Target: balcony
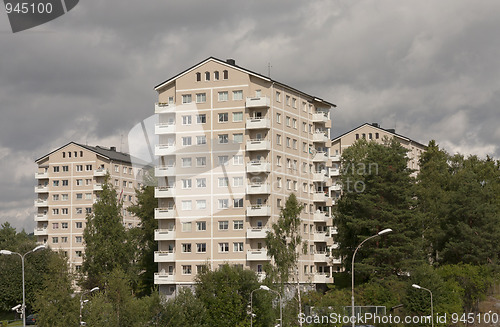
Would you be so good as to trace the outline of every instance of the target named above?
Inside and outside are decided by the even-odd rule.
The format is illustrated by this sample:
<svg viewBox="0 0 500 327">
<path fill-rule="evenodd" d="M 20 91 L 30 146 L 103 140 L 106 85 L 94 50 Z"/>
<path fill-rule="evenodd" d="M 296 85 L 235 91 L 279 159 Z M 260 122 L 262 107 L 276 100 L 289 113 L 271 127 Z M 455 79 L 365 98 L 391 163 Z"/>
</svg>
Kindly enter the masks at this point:
<svg viewBox="0 0 500 327">
<path fill-rule="evenodd" d="M 262 194 L 269 194 L 271 193 L 271 189 L 269 184 L 259 183 L 254 183 L 256 184 L 251 184 L 247 185 L 247 194 L 253 195 Z"/>
<path fill-rule="evenodd" d="M 260 250 L 253 250 L 247 251 L 247 261 L 268 261 L 270 260 L 267 255 L 267 251 L 266 249 L 262 249 Z"/>
<path fill-rule="evenodd" d="M 313 134 L 313 142 L 319 142 L 324 143 L 329 141 L 329 139 L 327 135 L 323 132 L 317 132 Z"/>
<path fill-rule="evenodd" d="M 174 197 L 175 195 L 175 188 L 173 187 L 155 187 L 155 197 L 158 198 L 165 198 Z"/>
<path fill-rule="evenodd" d="M 40 214 L 36 214 L 34 215 L 34 219 L 36 222 L 47 221 L 48 221 L 48 215 L 45 213 L 38 213 Z"/>
<path fill-rule="evenodd" d="M 267 232 L 270 230 L 267 228 L 250 228 L 252 229 L 247 229 L 246 237 L 250 239 L 261 239 L 266 238 Z"/>
<path fill-rule="evenodd" d="M 104 177 L 107 173 L 108 171 L 107 170 L 103 168 L 99 168 L 99 169 L 94 170 L 94 177 Z"/>
<path fill-rule="evenodd" d="M 341 156 L 338 154 L 336 155 L 331 156 L 332 161 L 335 162 L 340 162 L 341 160 Z"/>
<path fill-rule="evenodd" d="M 316 231 L 313 234 L 313 241 L 316 242 L 327 242 L 327 239 L 328 237 L 326 232 Z"/>
<path fill-rule="evenodd" d="M 329 234 L 332 236 L 338 234 L 338 232 L 337 227 L 329 227 Z"/>
<path fill-rule="evenodd" d="M 162 229 L 156 229 L 154 233 L 154 240 L 157 241 L 164 241 L 175 240 L 175 232 L 174 230 Z"/>
<path fill-rule="evenodd" d="M 327 262 L 327 257 L 328 259 L 326 252 L 316 252 L 318 253 L 314 253 L 314 262 L 323 262 L 321 263 Z"/>
<path fill-rule="evenodd" d="M 43 236 L 48 235 L 48 231 L 47 227 L 42 227 L 40 228 L 35 228 L 34 231 L 34 235 L 37 236 Z"/>
<path fill-rule="evenodd" d="M 328 222 L 328 221 L 330 218 L 330 216 L 328 212 L 320 211 L 316 211 L 313 215 L 313 221 L 316 222 Z"/>
<path fill-rule="evenodd" d="M 331 263 L 334 264 L 338 264 L 338 265 L 342 263 L 341 259 L 340 258 L 336 258 L 335 257 L 331 258 Z"/>
<path fill-rule="evenodd" d="M 325 163 L 328 162 L 328 156 L 326 152 L 319 151 L 321 152 L 317 152 L 313 157 L 312 161 L 315 162 L 321 162 Z"/>
<path fill-rule="evenodd" d="M 155 211 L 155 219 L 167 219 L 174 218 L 175 216 L 175 210 L 172 208 L 156 208 Z"/>
<path fill-rule="evenodd" d="M 254 216 L 258 217 L 269 216 L 271 215 L 271 207 L 269 206 L 250 206 L 252 207 L 247 207 L 246 211 L 246 215 L 249 216 Z"/>
<path fill-rule="evenodd" d="M 249 108 L 258 108 L 267 107 L 267 109 L 270 105 L 270 100 L 268 97 L 264 96 L 262 97 L 260 97 L 246 98 L 246 107 Z"/>
<path fill-rule="evenodd" d="M 155 251 L 154 256 L 154 262 L 171 262 L 175 261 L 175 254 L 174 252 L 162 251 Z"/>
<path fill-rule="evenodd" d="M 160 103 L 155 103 L 155 114 L 168 113 L 174 113 L 175 111 L 175 106 L 174 104 Z"/>
<path fill-rule="evenodd" d="M 46 172 L 39 172 L 35 173 L 35 178 L 38 179 L 47 179 L 49 178 L 47 170 Z"/>
<path fill-rule="evenodd" d="M 251 118 L 246 120 L 246 129 L 268 129 L 272 126 L 271 125 L 270 119 L 266 118 Z"/>
<path fill-rule="evenodd" d="M 34 202 L 35 207 L 47 207 L 48 205 L 48 200 L 46 199 L 36 199 Z"/>
<path fill-rule="evenodd" d="M 271 147 L 270 141 L 269 141 L 265 139 L 253 139 L 255 140 L 251 140 L 247 141 L 246 146 L 246 150 L 249 151 L 268 151 L 272 148 Z"/>
<path fill-rule="evenodd" d="M 161 177 L 174 176 L 176 171 L 175 166 L 158 166 L 160 167 L 155 167 L 155 176 L 157 177 Z"/>
<path fill-rule="evenodd" d="M 314 172 L 313 175 L 312 180 L 313 178 L 313 182 L 317 182 L 326 183 L 328 180 L 329 179 L 327 175 L 326 177 L 326 171 L 321 171 L 319 172 Z"/>
<path fill-rule="evenodd" d="M 103 185 L 101 183 L 97 183 L 93 185 L 93 191 L 102 191 L 103 189 Z"/>
<path fill-rule="evenodd" d="M 318 192 L 313 194 L 313 202 L 328 202 L 329 199 L 331 199 L 328 195 L 323 192 Z"/>
<path fill-rule="evenodd" d="M 315 113 L 312 115 L 312 119 L 313 123 L 327 123 L 329 120 L 328 115 L 323 113 Z"/>
<path fill-rule="evenodd" d="M 329 168 L 329 173 L 330 177 L 333 177 L 340 176 L 340 169 L 338 168 Z"/>
<path fill-rule="evenodd" d="M 175 276 L 174 274 L 160 273 L 155 273 L 154 276 L 154 284 L 160 285 L 163 284 L 171 284 L 175 283 Z"/>
<path fill-rule="evenodd" d="M 338 183 L 333 184 L 331 187 L 330 185 L 330 190 L 333 191 L 341 191 L 342 189 L 342 185 Z"/>
<path fill-rule="evenodd" d="M 176 128 L 175 124 L 171 123 L 158 123 L 160 124 L 155 124 L 155 135 L 170 134 L 171 134 L 175 133 L 176 129 Z"/>
<path fill-rule="evenodd" d="M 38 185 L 36 186 L 35 187 L 35 193 L 47 193 L 48 191 L 48 186 L 46 185 Z"/>
<path fill-rule="evenodd" d="M 159 144 L 161 145 L 155 145 L 155 155 L 158 156 L 163 156 L 172 155 L 174 154 L 176 149 L 175 145 Z"/>
<path fill-rule="evenodd" d="M 271 165 L 269 162 L 261 161 L 252 161 L 247 164 L 246 169 L 247 173 L 270 173 L 271 171 Z"/>
<path fill-rule="evenodd" d="M 318 273 L 313 276 L 313 282 L 316 283 L 321 284 L 328 283 L 332 283 L 334 282 L 334 278 L 329 275 L 322 273 Z"/>
</svg>

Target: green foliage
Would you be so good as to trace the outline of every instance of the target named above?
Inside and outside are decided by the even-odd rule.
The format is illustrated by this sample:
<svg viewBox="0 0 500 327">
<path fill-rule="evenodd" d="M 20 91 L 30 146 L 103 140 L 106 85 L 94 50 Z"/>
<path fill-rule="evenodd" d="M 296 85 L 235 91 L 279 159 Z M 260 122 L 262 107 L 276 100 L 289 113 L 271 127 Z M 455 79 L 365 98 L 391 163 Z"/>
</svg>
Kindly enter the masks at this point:
<svg viewBox="0 0 500 327">
<path fill-rule="evenodd" d="M 139 295 L 149 295 L 154 287 L 154 273 L 157 272 L 158 265 L 154 261 L 154 253 L 157 249 L 158 245 L 154 238 L 154 231 L 158 228 L 158 224 L 154 216 L 155 210 L 158 206 L 158 202 L 154 195 L 154 186 L 146 186 L 136 191 L 137 203 L 127 209 L 141 220 L 140 226 L 129 231 L 131 234 L 129 238 L 137 251 L 136 258 L 138 270 L 140 272 L 139 281 L 137 288 Z"/>
<path fill-rule="evenodd" d="M 196 297 L 189 288 L 181 288 L 176 297 L 170 300 L 165 304 L 165 308 L 161 316 L 162 326 L 169 327 L 183 326 L 200 327 L 211 326 L 208 324 L 209 316 L 203 302 Z"/>
<path fill-rule="evenodd" d="M 272 224 L 272 230 L 266 234 L 266 242 L 268 255 L 273 259 L 274 265 L 269 264 L 265 265 L 266 277 L 270 282 L 279 282 L 282 290 L 284 284 L 289 282 L 291 275 L 297 272 L 297 266 L 300 253 L 303 248 L 302 238 L 300 234 L 300 213 L 303 209 L 303 205 L 299 204 L 295 195 L 292 193 L 288 198 L 284 206 L 280 212 L 280 216 L 277 222 Z"/>
<path fill-rule="evenodd" d="M 407 168 L 406 150 L 397 142 L 393 140 L 385 145 L 360 140 L 344 151 L 342 159 L 342 181 L 344 193 L 338 204 L 334 221 L 338 228 L 337 241 L 339 245 L 339 249 L 336 254 L 344 258 L 344 265 L 347 270 L 351 269 L 351 260 L 354 250 L 362 241 L 386 228 L 392 228 L 394 232 L 372 240 L 364 245 L 356 257 L 356 272 L 362 274 L 366 278 L 370 275 L 375 273 L 379 276 L 385 276 L 404 273 L 419 262 L 422 258 L 421 247 L 420 219 L 419 214 L 415 209 L 414 179 L 410 176 L 412 171 Z"/>
<path fill-rule="evenodd" d="M 48 272 L 43 279 L 43 287 L 36 293 L 36 301 L 33 306 L 38 315 L 38 326 L 43 327 L 43 326 L 58 327 L 74 326 L 79 323 L 78 312 L 79 306 L 78 299 L 72 297 L 72 278 L 69 274 L 69 269 L 66 258 L 59 254 L 53 253 L 49 258 L 47 265 Z"/>
<path fill-rule="evenodd" d="M 124 271 L 128 270 L 132 261 L 134 253 L 132 243 L 127 241 L 127 236 L 125 228 L 122 223 L 122 217 L 121 213 L 122 205 L 118 199 L 116 191 L 109 182 L 109 175 L 107 175 L 98 201 L 94 204 L 92 213 L 87 215 L 87 223 L 83 234 L 86 248 L 85 249 L 82 271 L 87 275 L 83 283 L 85 287 L 89 289 L 96 286 L 103 286 L 103 279 L 116 268 L 120 268 Z"/>
</svg>

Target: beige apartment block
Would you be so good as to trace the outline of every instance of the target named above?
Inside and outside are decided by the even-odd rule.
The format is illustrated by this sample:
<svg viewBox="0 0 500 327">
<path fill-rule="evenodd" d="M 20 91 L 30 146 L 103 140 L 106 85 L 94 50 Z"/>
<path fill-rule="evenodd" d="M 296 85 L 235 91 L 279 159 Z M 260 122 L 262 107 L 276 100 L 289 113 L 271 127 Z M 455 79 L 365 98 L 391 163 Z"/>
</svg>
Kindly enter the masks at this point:
<svg viewBox="0 0 500 327">
<path fill-rule="evenodd" d="M 154 87 L 159 97 L 154 109 L 158 119 L 154 129 L 158 139 L 154 151 L 158 161 L 155 172 L 159 186 L 154 190 L 160 207 L 154 213 L 159 225 L 154 237 L 158 244 L 158 251 L 154 254 L 159 270 L 154 279 L 162 295 L 173 296 L 179 287 L 193 285 L 196 274 L 207 264 L 213 270 L 226 263 L 237 265 L 254 271 L 264 278 L 263 265 L 271 260 L 267 254 L 265 238 L 267 232 L 278 218 L 288 196 L 293 192 L 304 206 L 301 216 L 301 234 L 307 245 L 307 254 L 300 257 L 299 268 L 300 282 L 309 285 L 332 283 L 334 266 L 339 263 L 331 259 L 332 235 L 336 230 L 332 227 L 330 190 L 331 181 L 328 177 L 331 120 L 330 113 L 333 104 L 236 65 L 233 59 L 225 61 L 214 58 L 209 58 Z"/>
<path fill-rule="evenodd" d="M 365 139 L 368 141 L 374 141 L 383 145 L 384 140 L 396 139 L 402 146 L 408 150 L 407 155 L 409 159 L 408 164 L 408 168 L 415 170 L 413 177 L 419 172 L 419 160 L 422 153 L 426 151 L 426 146 L 409 138 L 396 133 L 394 129 L 382 129 L 378 123 L 365 123 L 333 139 L 330 152 L 330 158 L 332 162 L 332 166 L 328 171 L 332 181 L 332 186 L 330 189 L 334 206 L 337 199 L 340 197 L 342 189 L 340 182 L 341 169 L 340 162 L 343 151 L 359 139 Z"/>
<path fill-rule="evenodd" d="M 77 271 L 81 268 L 84 250 L 83 232 L 86 222 L 86 215 L 92 212 L 92 205 L 98 200 L 104 178 L 108 172 L 110 176 L 110 182 L 116 189 L 119 199 L 123 204 L 123 224 L 128 228 L 137 226 L 139 220 L 125 209 L 135 201 L 135 188 L 139 188 L 142 173 L 141 169 L 134 169 L 129 154 L 118 152 L 115 147 L 108 148 L 97 146 L 89 146 L 71 142 L 36 160 L 38 167 L 35 177 L 36 181 L 35 219 L 36 225 L 34 232 L 39 244 L 48 244 L 53 250 L 64 251 L 72 268 Z"/>
</svg>

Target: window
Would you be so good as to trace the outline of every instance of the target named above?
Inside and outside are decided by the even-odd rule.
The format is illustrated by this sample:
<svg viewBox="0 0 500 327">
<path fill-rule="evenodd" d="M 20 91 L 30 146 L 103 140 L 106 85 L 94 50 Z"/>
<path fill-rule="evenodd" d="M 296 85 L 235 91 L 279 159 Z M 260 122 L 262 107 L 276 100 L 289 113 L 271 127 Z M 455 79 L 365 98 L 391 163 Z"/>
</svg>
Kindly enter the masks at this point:
<svg viewBox="0 0 500 327">
<path fill-rule="evenodd" d="M 276 162 L 277 166 L 281 166 L 282 164 L 282 157 L 281 156 L 277 156 L 277 161 Z"/>
<path fill-rule="evenodd" d="M 277 145 L 281 145 L 282 143 L 281 139 L 281 135 L 280 134 L 276 134 L 276 141 Z"/>
<path fill-rule="evenodd" d="M 83 171 L 83 165 L 76 165 L 76 171 L 79 172 Z"/>
<path fill-rule="evenodd" d="M 196 230 L 199 231 L 206 231 L 206 222 L 204 221 L 200 222 L 196 222 Z"/>
<path fill-rule="evenodd" d="M 197 157 L 196 159 L 196 163 L 197 167 L 202 167 L 206 166 L 206 157 Z"/>
<path fill-rule="evenodd" d="M 281 177 L 277 177 L 277 187 L 280 188 L 282 187 L 282 179 Z"/>
<path fill-rule="evenodd" d="M 182 210 L 192 210 L 192 201 L 190 200 L 182 200 Z"/>
<path fill-rule="evenodd" d="M 52 229 L 59 229 L 59 224 L 57 223 L 52 223 Z"/>
<path fill-rule="evenodd" d="M 291 140 L 288 136 L 286 139 L 286 145 L 289 149 L 290 145 L 290 140 Z"/>
<path fill-rule="evenodd" d="M 226 91 L 220 91 L 222 92 L 218 92 L 218 101 L 228 101 L 228 92 Z"/>
<path fill-rule="evenodd" d="M 200 135 L 202 136 L 197 136 L 197 145 L 205 145 L 206 143 L 206 136 L 204 135 Z"/>
<path fill-rule="evenodd" d="M 243 186 L 243 177 L 233 177 L 233 186 L 237 187 L 239 186 Z"/>
<path fill-rule="evenodd" d="M 76 182 L 76 186 L 83 186 L 83 179 L 77 179 Z"/>
<path fill-rule="evenodd" d="M 182 252 L 185 253 L 191 253 L 191 243 L 182 243 Z"/>
<path fill-rule="evenodd" d="M 190 146 L 192 144 L 191 137 L 189 136 L 187 137 L 182 137 L 182 145 L 185 146 Z"/>
<path fill-rule="evenodd" d="M 379 132 L 375 133 L 375 138 L 378 139 L 379 139 L 379 133 L 377 133 Z"/>
<path fill-rule="evenodd" d="M 182 167 L 191 167 L 192 165 L 192 158 L 182 158 Z"/>
<path fill-rule="evenodd" d="M 185 115 L 187 116 L 182 116 L 182 124 L 185 125 L 191 125 L 192 121 L 191 116 L 189 115 Z"/>
<path fill-rule="evenodd" d="M 242 143 L 243 141 L 243 134 L 241 133 L 235 133 L 237 134 L 233 134 L 233 139 L 235 143 Z"/>
<path fill-rule="evenodd" d="M 218 183 L 219 187 L 227 187 L 228 185 L 228 178 L 226 177 L 221 177 L 223 178 L 218 178 Z"/>
<path fill-rule="evenodd" d="M 174 97 L 173 96 L 169 96 L 168 99 L 168 104 L 173 104 L 174 102 Z M 201 75 L 200 78 L 201 80 Z"/>
<path fill-rule="evenodd" d="M 181 224 L 182 228 L 182 232 L 190 232 L 192 231 L 192 227 L 191 222 L 182 222 Z"/>
<path fill-rule="evenodd" d="M 367 134 L 370 136 L 368 138 L 371 140 L 373 137 L 372 138 L 372 133 Z"/>
<path fill-rule="evenodd" d="M 81 193 L 77 193 L 76 196 L 77 201 L 78 200 L 82 200 L 83 198 L 83 194 Z"/>
<path fill-rule="evenodd" d="M 83 223 L 81 222 L 76 222 L 75 224 L 75 228 L 79 229 L 83 228 Z"/>
<path fill-rule="evenodd" d="M 205 103 L 206 101 L 206 93 L 200 93 L 196 94 L 196 103 Z"/>
<path fill-rule="evenodd" d="M 237 199 L 233 199 L 233 207 L 236 208 L 243 208 L 243 198 L 239 198 Z"/>
<path fill-rule="evenodd" d="M 76 251 L 75 252 L 76 257 L 82 257 L 82 251 L 78 250 Z"/>
<path fill-rule="evenodd" d="M 196 245 L 197 249 L 197 253 L 205 253 L 206 251 L 206 243 L 197 243 Z"/>
<path fill-rule="evenodd" d="M 218 122 L 221 123 L 228 122 L 228 113 L 219 113 L 218 116 Z"/>
<path fill-rule="evenodd" d="M 127 174 L 127 167 L 124 166 L 123 169 L 123 174 Z"/>
<path fill-rule="evenodd" d="M 196 116 L 196 120 L 197 124 L 205 124 L 206 122 L 206 114 L 197 114 Z"/>
<path fill-rule="evenodd" d="M 218 140 L 219 144 L 227 144 L 229 139 L 228 136 L 228 134 L 219 134 L 218 136 Z"/>
<path fill-rule="evenodd" d="M 54 215 L 58 215 L 59 213 L 59 209 L 52 209 L 52 214 Z"/>
<path fill-rule="evenodd" d="M 307 132 L 307 125 L 304 121 L 303 124 L 303 132 L 307 133 L 305 132 Z"/>
<path fill-rule="evenodd" d="M 293 149 L 295 149 L 296 151 L 297 147 L 297 140 L 295 139 L 293 139 L 292 144 Z"/>
<path fill-rule="evenodd" d="M 243 163 L 243 155 L 235 155 L 233 158 L 233 164 L 236 165 L 243 165 L 244 161 Z"/>
<path fill-rule="evenodd" d="M 219 209 L 227 209 L 228 207 L 228 199 L 219 199 L 218 201 L 218 205 Z"/>
<path fill-rule="evenodd" d="M 359 134 L 357 132 L 355 135 L 356 140 L 360 139 L 359 138 Z"/>
<path fill-rule="evenodd" d="M 198 72 L 196 74 L 196 81 L 199 81 L 197 82 L 201 81 L 201 74 L 202 73 Z"/>
<path fill-rule="evenodd" d="M 68 180 L 62 180 L 62 186 L 68 186 L 69 184 Z"/>
<path fill-rule="evenodd" d="M 228 230 L 228 221 L 219 221 L 218 226 L 219 224 L 219 230 Z"/>
<path fill-rule="evenodd" d="M 233 112 L 233 122 L 242 122 L 243 120 L 243 112 Z"/>
<path fill-rule="evenodd" d="M 85 208 L 86 210 L 86 214 L 91 214 L 92 212 L 92 208 L 90 207 Z"/>
<path fill-rule="evenodd" d="M 228 79 L 228 72 L 229 71 L 225 70 L 223 72 L 223 79 L 226 80 Z"/>
<path fill-rule="evenodd" d="M 196 200 L 196 209 L 201 210 L 206 209 L 206 200 Z"/>
<path fill-rule="evenodd" d="M 53 201 L 58 201 L 59 199 L 59 195 L 57 194 L 53 194 L 52 198 L 53 196 Z"/>
<path fill-rule="evenodd" d="M 189 265 L 182 265 L 182 274 L 185 275 L 191 275 L 192 271 L 191 267 L 193 266 Z"/>
<path fill-rule="evenodd" d="M 286 126 L 290 127 L 291 123 L 291 118 L 288 116 L 286 116 Z"/>
<path fill-rule="evenodd" d="M 61 243 L 67 243 L 68 241 L 68 237 L 61 237 Z"/>
<path fill-rule="evenodd" d="M 205 81 L 210 81 L 210 72 L 205 72 Z"/>
<path fill-rule="evenodd" d="M 59 166 L 54 166 L 53 168 L 53 172 L 59 172 Z"/>
<path fill-rule="evenodd" d="M 292 126 L 295 130 L 297 127 L 297 119 L 292 119 Z"/>
<path fill-rule="evenodd" d="M 235 90 L 237 91 L 233 91 L 233 100 L 237 101 L 238 100 L 242 100 L 243 98 L 243 91 L 241 90 Z"/>
<path fill-rule="evenodd" d="M 225 243 L 219 243 L 219 252 L 224 253 L 229 252 L 229 243 L 223 242 Z"/>
<path fill-rule="evenodd" d="M 92 198 L 92 193 L 86 193 L 85 196 L 86 201 L 87 200 L 91 200 Z"/>
<path fill-rule="evenodd" d="M 219 71 L 214 71 L 214 80 L 217 81 L 219 80 Z"/>
<path fill-rule="evenodd" d="M 307 143 L 303 142 L 302 149 L 303 152 L 307 152 Z"/>
<path fill-rule="evenodd" d="M 61 228 L 64 229 L 68 229 L 68 223 L 66 222 L 62 222 L 61 224 Z"/>
<path fill-rule="evenodd" d="M 289 106 L 290 104 L 290 96 L 288 95 L 286 95 L 286 105 Z"/>
<path fill-rule="evenodd" d="M 76 236 L 75 238 L 75 242 L 78 243 L 82 243 L 82 236 Z"/>
<path fill-rule="evenodd" d="M 192 185 L 192 180 L 190 179 L 182 179 L 182 188 L 185 189 L 191 189 Z"/>
<path fill-rule="evenodd" d="M 58 243 L 58 237 L 52 237 L 52 243 Z"/>
<path fill-rule="evenodd" d="M 243 242 L 234 242 L 233 245 L 233 252 L 243 252 L 244 246 L 243 247 Z"/>
<path fill-rule="evenodd" d="M 276 92 L 276 100 L 277 102 L 281 102 L 281 92 L 277 91 Z"/>
<path fill-rule="evenodd" d="M 61 210 L 61 214 L 66 215 L 68 215 L 68 208 L 62 208 Z"/>
<path fill-rule="evenodd" d="M 277 207 L 280 208 L 282 207 L 282 199 L 277 199 Z"/>
<path fill-rule="evenodd" d="M 220 166 L 224 166 L 228 165 L 229 160 L 228 156 L 218 156 L 218 163 Z"/>
<path fill-rule="evenodd" d="M 114 166 L 114 171 L 117 172 L 119 172 L 119 166 L 117 165 Z"/>
<path fill-rule="evenodd" d="M 280 113 L 276 113 L 276 121 L 277 123 L 281 123 L 281 114 Z"/>
<path fill-rule="evenodd" d="M 75 211 L 76 209 L 76 214 L 83 214 L 83 208 L 76 208 Z"/>
<path fill-rule="evenodd" d="M 182 103 L 184 104 L 191 103 L 192 101 L 192 95 L 190 94 L 184 94 L 186 95 L 182 95 Z"/>
<path fill-rule="evenodd" d="M 243 230 L 243 220 L 235 220 L 233 223 L 233 229 L 236 230 Z"/>
<path fill-rule="evenodd" d="M 197 178 L 196 180 L 197 184 L 197 188 L 205 188 L 206 186 L 206 178 Z"/>
<path fill-rule="evenodd" d="M 293 108 L 297 108 L 297 99 L 296 98 L 292 98 L 292 106 Z"/>
<path fill-rule="evenodd" d="M 68 172 L 69 170 L 69 166 L 62 166 L 62 171 L 64 172 Z"/>
</svg>

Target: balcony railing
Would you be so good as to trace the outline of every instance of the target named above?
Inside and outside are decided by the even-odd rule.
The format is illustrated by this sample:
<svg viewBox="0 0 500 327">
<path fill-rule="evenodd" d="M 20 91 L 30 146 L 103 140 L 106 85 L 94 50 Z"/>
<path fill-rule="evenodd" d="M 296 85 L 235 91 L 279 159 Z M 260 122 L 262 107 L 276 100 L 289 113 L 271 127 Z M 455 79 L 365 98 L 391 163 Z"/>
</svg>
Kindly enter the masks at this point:
<svg viewBox="0 0 500 327">
<path fill-rule="evenodd" d="M 175 145 L 159 144 L 160 145 L 155 145 L 155 155 L 158 156 L 174 155 L 176 149 Z"/>
<path fill-rule="evenodd" d="M 327 162 L 328 160 L 328 156 L 326 152 L 318 151 L 313 157 L 313 162 Z"/>
<path fill-rule="evenodd" d="M 154 256 L 154 262 L 170 262 L 175 261 L 175 254 L 174 252 L 162 251 L 155 251 Z"/>
<path fill-rule="evenodd" d="M 46 172 L 39 172 L 35 173 L 35 178 L 38 179 L 45 179 L 49 178 L 47 170 Z"/>
<path fill-rule="evenodd" d="M 326 242 L 328 237 L 326 232 L 323 232 L 317 231 L 313 233 L 313 240 L 316 242 Z"/>
<path fill-rule="evenodd" d="M 158 177 L 174 176 L 176 172 L 175 166 L 158 166 L 160 167 L 155 167 L 155 176 Z"/>
<path fill-rule="evenodd" d="M 330 185 L 330 190 L 333 191 L 341 191 L 342 189 L 342 185 L 338 183 L 333 184 L 331 187 Z"/>
<path fill-rule="evenodd" d="M 48 186 L 46 185 L 38 185 L 36 186 L 35 187 L 35 193 L 47 193 L 48 191 Z"/>
<path fill-rule="evenodd" d="M 318 193 L 313 193 L 313 201 L 316 202 L 326 202 L 330 199 L 332 199 L 326 193 L 322 192 L 316 192 Z"/>
<path fill-rule="evenodd" d="M 248 108 L 252 108 L 269 107 L 270 105 L 270 100 L 268 97 L 264 96 L 262 97 L 258 97 L 246 98 L 246 107 Z"/>
<path fill-rule="evenodd" d="M 321 284 L 328 283 L 332 283 L 334 282 L 334 278 L 328 273 L 318 273 L 313 275 L 313 282 L 316 283 Z"/>
<path fill-rule="evenodd" d="M 314 113 L 312 116 L 312 121 L 315 123 L 327 123 L 329 119 L 327 114 L 323 113 Z"/>
<path fill-rule="evenodd" d="M 246 212 L 247 216 L 270 216 L 271 214 L 271 207 L 269 206 L 264 206 L 260 205 L 262 206 L 253 206 L 247 207 Z"/>
<path fill-rule="evenodd" d="M 156 135 L 169 134 L 175 133 L 176 129 L 176 125 L 173 123 L 159 123 L 155 125 L 155 133 Z"/>
<path fill-rule="evenodd" d="M 155 103 L 155 112 L 156 114 L 165 113 L 174 113 L 175 111 L 175 106 L 174 104 L 162 103 Z"/>
<path fill-rule="evenodd" d="M 154 235 L 154 240 L 157 241 L 175 240 L 175 232 L 174 230 L 162 229 L 156 229 Z"/>
<path fill-rule="evenodd" d="M 342 157 L 338 154 L 336 155 L 332 155 L 331 158 L 333 162 L 340 162 L 341 158 Z"/>
<path fill-rule="evenodd" d="M 247 229 L 246 237 L 250 239 L 262 239 L 266 238 L 267 234 L 267 232 L 270 230 L 267 228 L 249 228 L 251 229 Z"/>
<path fill-rule="evenodd" d="M 247 141 L 246 146 L 246 150 L 249 151 L 267 151 L 271 149 L 271 145 L 269 140 L 264 139 L 255 139 Z"/>
<path fill-rule="evenodd" d="M 164 273 L 155 273 L 154 276 L 154 282 L 156 285 L 169 284 L 175 283 L 175 276 L 172 272 L 172 274 Z"/>
<path fill-rule="evenodd" d="M 48 200 L 46 199 L 36 199 L 34 202 L 35 207 L 44 207 L 48 206 Z"/>
<path fill-rule="evenodd" d="M 93 185 L 93 190 L 96 191 L 102 191 L 103 189 L 103 185 L 101 183 L 97 183 Z"/>
<path fill-rule="evenodd" d="M 267 255 L 267 251 L 266 249 L 262 249 L 260 250 L 251 250 L 247 251 L 247 261 L 268 261 L 270 260 Z"/>
<path fill-rule="evenodd" d="M 45 213 L 38 213 L 40 214 L 35 214 L 35 220 L 36 222 L 41 221 L 47 221 L 48 219 L 48 215 Z"/>
<path fill-rule="evenodd" d="M 174 208 L 155 208 L 155 219 L 165 219 L 174 218 L 175 216 L 175 212 Z"/>
<path fill-rule="evenodd" d="M 326 252 L 317 252 L 315 253 L 314 254 L 314 262 L 326 262 L 327 260 L 327 256 Z"/>
<path fill-rule="evenodd" d="M 261 183 L 253 183 L 255 184 L 251 184 L 247 185 L 247 194 L 269 194 L 271 193 L 271 189 L 269 184 Z"/>
<path fill-rule="evenodd" d="M 102 177 L 106 175 L 107 173 L 107 169 L 101 168 L 94 170 L 94 176 L 97 177 Z"/>
<path fill-rule="evenodd" d="M 329 141 L 329 139 L 326 133 L 322 132 L 318 132 L 313 134 L 313 142 L 317 142 L 324 143 Z"/>
<path fill-rule="evenodd" d="M 40 228 L 35 228 L 34 231 L 34 235 L 37 236 L 41 236 L 48 235 L 48 228 L 46 227 L 42 227 Z"/>
<path fill-rule="evenodd" d="M 329 173 L 330 177 L 340 176 L 340 169 L 338 168 L 329 168 Z"/>
<path fill-rule="evenodd" d="M 316 222 L 326 222 L 329 220 L 330 216 L 328 212 L 320 211 L 316 211 L 313 215 L 313 221 Z"/>
<path fill-rule="evenodd" d="M 158 198 L 165 198 L 174 197 L 175 195 L 175 188 L 173 187 L 155 187 L 155 197 Z"/>
<path fill-rule="evenodd" d="M 247 119 L 246 124 L 246 129 L 268 129 L 271 127 L 271 123 L 270 119 L 266 118 L 262 118 L 258 117 L 260 118 L 253 118 Z"/>
<path fill-rule="evenodd" d="M 313 182 L 327 182 L 328 178 L 328 176 L 326 176 L 326 171 L 318 171 L 313 173 Z"/>
<path fill-rule="evenodd" d="M 269 162 L 263 161 L 252 161 L 247 164 L 246 169 L 247 173 L 262 173 L 262 172 L 266 173 L 270 173 L 271 171 L 271 165 Z"/>
</svg>

